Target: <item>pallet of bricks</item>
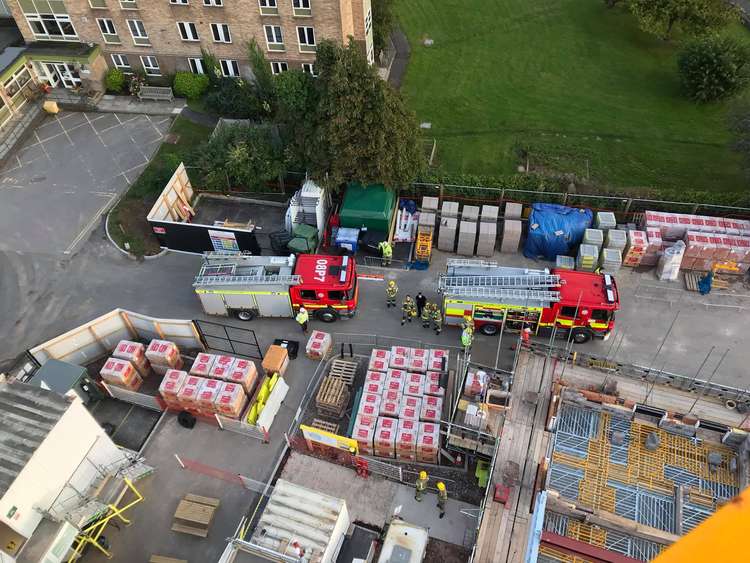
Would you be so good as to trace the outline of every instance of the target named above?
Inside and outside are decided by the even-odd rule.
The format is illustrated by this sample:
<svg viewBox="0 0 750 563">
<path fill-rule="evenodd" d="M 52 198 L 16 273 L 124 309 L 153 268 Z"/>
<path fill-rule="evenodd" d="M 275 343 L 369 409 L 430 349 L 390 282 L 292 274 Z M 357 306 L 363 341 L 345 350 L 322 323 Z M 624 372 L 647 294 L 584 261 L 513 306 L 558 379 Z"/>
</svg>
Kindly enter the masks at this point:
<svg viewBox="0 0 750 563">
<path fill-rule="evenodd" d="M 167 341 L 159 340 L 153 340 L 149 343 L 148 347 L 142 343 L 128 340 L 121 340 L 116 346 L 111 355 L 105 362 L 100 371 L 101 379 L 109 384 L 133 391 L 138 391 L 145 380 L 153 373 L 162 375 L 169 369 L 182 367 L 182 360 L 179 350 L 175 344 Z"/>
<path fill-rule="evenodd" d="M 680 266 L 681 270 L 705 272 L 710 271 L 716 264 L 731 263 L 733 271 L 738 274 L 746 274 L 750 268 L 750 221 L 748 220 L 651 211 L 647 211 L 644 217 L 645 239 L 649 244 L 658 245 L 657 249 L 649 249 L 656 254 L 657 259 L 664 254 L 665 250 L 681 241 L 686 245 Z M 638 234 L 639 243 L 633 245 L 639 248 L 643 248 L 643 234 Z M 652 258 L 648 263 L 641 260 L 640 264 L 649 264 L 656 261 Z"/>
<path fill-rule="evenodd" d="M 394 346 L 390 350 L 376 349 L 372 351 L 361 399 L 356 413 L 352 436 L 358 442 L 360 453 L 405 461 L 437 464 L 439 447 L 439 426 L 445 393 L 444 381 L 448 363 L 448 351 L 439 349 L 432 350 Z"/>
<path fill-rule="evenodd" d="M 248 398 L 252 396 L 258 380 L 257 368 L 252 360 L 224 355 L 216 355 L 205 353 L 199 353 L 193 362 L 189 372 L 173 368 L 167 370 L 159 388 L 159 393 L 169 409 L 176 410 L 186 410 L 200 416 L 210 417 L 217 414 L 238 420 L 248 403 Z"/>
</svg>

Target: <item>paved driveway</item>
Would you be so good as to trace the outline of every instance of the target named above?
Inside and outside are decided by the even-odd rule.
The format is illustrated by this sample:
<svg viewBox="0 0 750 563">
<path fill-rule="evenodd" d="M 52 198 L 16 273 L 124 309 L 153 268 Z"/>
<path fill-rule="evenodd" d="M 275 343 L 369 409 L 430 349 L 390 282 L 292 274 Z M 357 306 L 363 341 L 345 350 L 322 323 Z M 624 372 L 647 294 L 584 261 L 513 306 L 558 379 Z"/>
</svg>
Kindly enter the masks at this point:
<svg viewBox="0 0 750 563">
<path fill-rule="evenodd" d="M 0 223 L 4 235 L 0 239 L 0 250 L 44 254 L 70 254 L 100 219 L 101 214 L 139 175 L 162 141 L 171 124 L 171 117 L 104 113 L 62 112 L 56 116 L 47 116 L 0 172 Z"/>
</svg>

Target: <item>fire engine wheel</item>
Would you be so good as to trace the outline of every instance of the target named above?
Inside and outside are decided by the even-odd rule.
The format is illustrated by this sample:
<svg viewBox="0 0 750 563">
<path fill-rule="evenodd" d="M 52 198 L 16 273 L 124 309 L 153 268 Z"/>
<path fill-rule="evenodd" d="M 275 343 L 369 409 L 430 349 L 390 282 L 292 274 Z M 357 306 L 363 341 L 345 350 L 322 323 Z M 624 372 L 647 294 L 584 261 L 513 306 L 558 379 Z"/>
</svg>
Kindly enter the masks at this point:
<svg viewBox="0 0 750 563">
<path fill-rule="evenodd" d="M 240 310 L 236 312 L 236 316 L 239 320 L 244 321 L 251 321 L 257 316 L 257 312 L 253 310 Z"/>
<path fill-rule="evenodd" d="M 491 336 L 496 335 L 499 331 L 499 327 L 494 324 L 484 324 L 479 328 L 480 332 L 486 335 Z"/>
<path fill-rule="evenodd" d="M 315 316 L 321 321 L 326 323 L 330 323 L 334 322 L 339 319 L 339 314 L 335 310 L 330 308 L 325 308 L 327 309 L 322 309 L 316 312 Z"/>
<path fill-rule="evenodd" d="M 583 329 L 573 330 L 572 340 L 577 344 L 583 344 L 591 340 L 592 336 L 590 331 Z"/>
</svg>

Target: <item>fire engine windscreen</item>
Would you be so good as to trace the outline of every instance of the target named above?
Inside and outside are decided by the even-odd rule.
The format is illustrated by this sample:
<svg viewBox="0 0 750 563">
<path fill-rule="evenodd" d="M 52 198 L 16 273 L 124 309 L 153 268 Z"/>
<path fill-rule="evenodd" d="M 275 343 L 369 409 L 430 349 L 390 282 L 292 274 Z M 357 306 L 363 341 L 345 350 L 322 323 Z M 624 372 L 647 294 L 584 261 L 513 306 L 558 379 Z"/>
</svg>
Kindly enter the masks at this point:
<svg viewBox="0 0 750 563">
<path fill-rule="evenodd" d="M 585 230 L 592 225 L 593 214 L 590 209 L 572 208 L 556 204 L 534 203 L 529 219 L 529 229 L 523 252 L 526 257 L 534 259 L 541 258 L 555 262 L 557 255 L 569 255 L 582 240 Z"/>
</svg>

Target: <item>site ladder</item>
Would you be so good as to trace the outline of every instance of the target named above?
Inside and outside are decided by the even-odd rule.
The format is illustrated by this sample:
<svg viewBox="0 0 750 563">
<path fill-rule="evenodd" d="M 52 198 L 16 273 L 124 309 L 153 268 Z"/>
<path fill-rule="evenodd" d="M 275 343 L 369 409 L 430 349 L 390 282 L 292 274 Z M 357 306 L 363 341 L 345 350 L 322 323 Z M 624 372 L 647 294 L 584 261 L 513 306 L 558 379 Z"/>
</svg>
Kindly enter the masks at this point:
<svg viewBox="0 0 750 563">
<path fill-rule="evenodd" d="M 442 289 L 443 293 L 447 296 L 460 297 L 483 297 L 497 299 L 512 299 L 527 302 L 556 302 L 560 300 L 560 293 L 557 291 L 552 291 L 540 289 L 523 289 L 502 287 L 484 286 L 477 286 L 455 287 L 449 286 Z"/>
<path fill-rule="evenodd" d="M 415 253 L 417 259 L 423 261 L 429 261 L 431 254 L 433 237 L 432 236 L 432 232 L 427 232 L 423 231 L 418 233 L 417 237 Z"/>
<path fill-rule="evenodd" d="M 216 275 L 198 275 L 194 280 L 193 286 L 228 285 L 245 285 L 249 286 L 256 285 L 271 285 L 275 284 L 284 285 L 297 285 L 301 283 L 301 275 L 274 275 L 250 276 Z"/>
</svg>

